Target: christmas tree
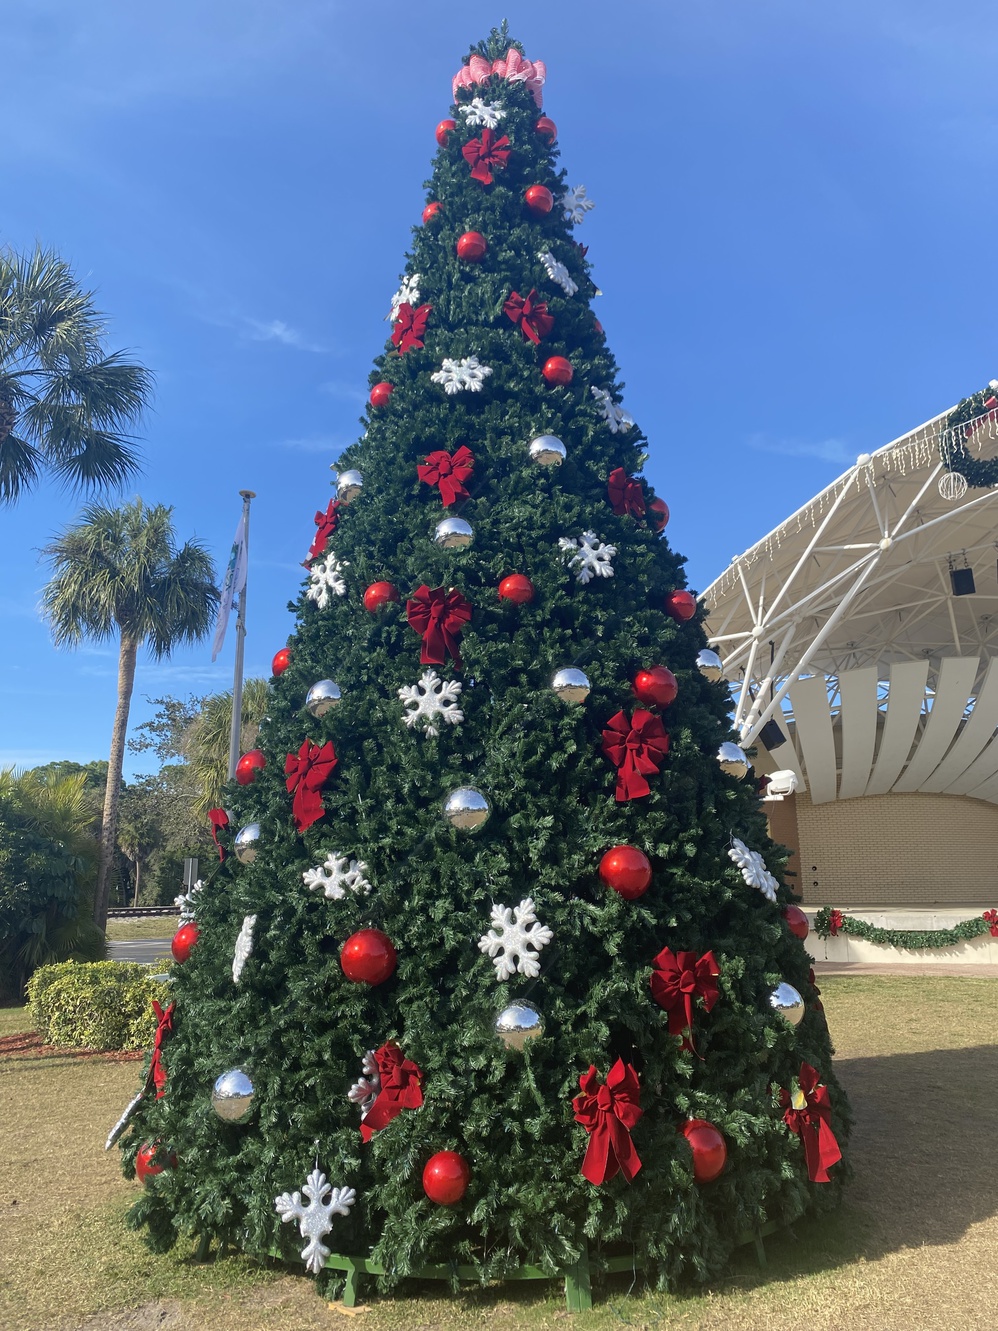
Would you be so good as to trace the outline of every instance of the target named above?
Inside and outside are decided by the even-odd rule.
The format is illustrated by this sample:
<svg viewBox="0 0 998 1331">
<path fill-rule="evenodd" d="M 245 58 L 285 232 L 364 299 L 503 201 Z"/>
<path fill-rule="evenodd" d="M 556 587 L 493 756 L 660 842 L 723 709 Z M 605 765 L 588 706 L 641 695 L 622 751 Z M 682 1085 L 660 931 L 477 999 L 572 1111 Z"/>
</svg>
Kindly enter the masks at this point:
<svg viewBox="0 0 998 1331">
<path fill-rule="evenodd" d="M 496 31 L 461 66 L 450 117 L 441 122 L 427 204 L 391 312 L 391 337 L 373 372 L 365 434 L 340 459 L 335 499 L 317 513 L 294 635 L 275 660 L 268 719 L 213 824 L 223 862 L 190 901 L 144 1094 L 127 1115 L 123 1160 L 148 1183 L 132 1217 L 160 1247 L 191 1236 L 321 1269 L 328 1252 L 369 1260 L 386 1287 L 435 1263 L 493 1280 L 530 1265 L 553 1275 L 623 1261 L 662 1286 L 711 1277 L 750 1236 L 836 1204 L 849 1109 L 832 1073 L 830 1039 L 801 938 L 808 927 L 779 871 L 745 757 L 730 741 L 727 692 L 677 556 L 662 534 L 669 511 L 641 476 L 646 440 L 622 406 L 617 368 L 590 302 L 596 291 L 576 230 L 592 203 L 559 169 L 557 127 L 541 108 L 545 66 Z"/>
</svg>

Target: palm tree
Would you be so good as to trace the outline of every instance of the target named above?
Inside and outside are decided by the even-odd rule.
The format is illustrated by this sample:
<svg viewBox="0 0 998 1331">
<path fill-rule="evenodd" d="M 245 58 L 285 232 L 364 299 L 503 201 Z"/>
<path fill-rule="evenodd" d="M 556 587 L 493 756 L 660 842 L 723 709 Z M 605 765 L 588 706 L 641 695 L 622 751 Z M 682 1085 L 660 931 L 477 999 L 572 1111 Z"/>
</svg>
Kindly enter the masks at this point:
<svg viewBox="0 0 998 1331">
<path fill-rule="evenodd" d="M 124 430 L 138 419 L 151 394 L 151 372 L 118 353 L 106 353 L 103 343 L 106 321 L 93 305 L 93 294 L 81 288 L 68 264 L 51 252 L 38 248 L 28 257 L 0 250 L 0 506 L 13 503 L 36 483 L 45 468 L 73 489 L 82 492 L 119 487 L 137 471 L 137 449 Z"/>
<path fill-rule="evenodd" d="M 208 810 L 218 805 L 227 776 L 233 696 L 230 690 L 204 699 L 201 709 L 185 731 L 182 738 L 183 753 L 199 793 L 192 806 L 194 814 L 206 817 Z M 245 753 L 254 746 L 268 703 L 268 685 L 265 679 L 251 678 L 244 681 L 242 694 L 240 728 L 240 752 Z"/>
<path fill-rule="evenodd" d="M 65 530 L 43 551 L 55 573 L 43 591 L 43 608 L 57 646 L 75 646 L 86 640 L 119 639 L 118 692 L 102 818 L 100 857 L 94 912 L 95 923 L 105 928 L 110 877 L 114 861 L 118 804 L 128 717 L 139 646 L 146 645 L 156 660 L 168 656 L 178 644 L 199 642 L 207 635 L 219 599 L 213 561 L 204 546 L 194 539 L 178 549 L 171 519 L 173 508 L 161 505 L 145 508 L 140 498 L 115 510 L 94 503 L 84 510 L 82 523 Z"/>
</svg>

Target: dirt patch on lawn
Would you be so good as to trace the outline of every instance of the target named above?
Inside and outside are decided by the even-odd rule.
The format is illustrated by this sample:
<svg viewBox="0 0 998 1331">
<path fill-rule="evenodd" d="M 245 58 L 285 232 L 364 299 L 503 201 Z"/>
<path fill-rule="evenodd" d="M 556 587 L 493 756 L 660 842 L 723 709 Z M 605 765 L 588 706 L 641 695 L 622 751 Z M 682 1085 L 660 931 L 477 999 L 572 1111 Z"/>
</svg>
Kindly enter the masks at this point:
<svg viewBox="0 0 998 1331">
<path fill-rule="evenodd" d="M 38 1033 L 31 1031 L 0 1037 L 0 1058 L 41 1057 L 54 1057 L 74 1059 L 94 1059 L 115 1063 L 123 1063 L 141 1060 L 144 1056 L 143 1051 L 123 1051 L 119 1050 L 101 1051 L 85 1048 L 65 1048 L 43 1044 Z"/>
</svg>

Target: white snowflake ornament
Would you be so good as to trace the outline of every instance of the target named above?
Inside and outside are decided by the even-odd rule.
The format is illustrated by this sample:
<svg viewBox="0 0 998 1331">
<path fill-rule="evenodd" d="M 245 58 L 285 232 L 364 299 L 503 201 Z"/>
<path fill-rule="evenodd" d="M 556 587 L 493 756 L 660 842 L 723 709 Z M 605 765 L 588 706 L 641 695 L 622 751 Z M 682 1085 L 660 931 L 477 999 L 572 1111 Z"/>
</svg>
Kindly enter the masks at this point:
<svg viewBox="0 0 998 1331">
<path fill-rule="evenodd" d="M 577 225 L 583 221 L 587 212 L 593 209 L 595 205 L 593 201 L 587 197 L 586 187 L 583 185 L 567 188 L 562 200 L 565 219 L 571 223 Z"/>
<path fill-rule="evenodd" d="M 481 98 L 476 97 L 469 103 L 459 108 L 461 114 L 465 116 L 467 125 L 472 126 L 480 126 L 495 129 L 505 113 L 505 109 L 497 105 L 485 103 Z"/>
<path fill-rule="evenodd" d="M 442 362 L 441 370 L 434 373 L 430 376 L 432 382 L 439 384 L 443 387 L 446 394 L 453 395 L 462 391 L 481 392 L 486 377 L 492 374 L 492 368 L 481 364 L 476 355 L 459 360 L 445 358 Z"/>
<path fill-rule="evenodd" d="M 769 871 L 761 854 L 748 848 L 741 840 L 734 838 L 728 852 L 729 857 L 739 868 L 746 884 L 759 890 L 770 902 L 775 902 L 778 883 L 776 879 Z"/>
<path fill-rule="evenodd" d="M 635 423 L 632 417 L 618 404 L 614 402 L 610 393 L 606 390 L 593 385 L 591 390 L 606 423 L 612 433 L 623 432 L 633 427 Z"/>
<path fill-rule="evenodd" d="M 617 548 L 603 542 L 593 531 L 586 531 L 578 538 L 560 538 L 559 548 L 568 556 L 567 562 L 570 567 L 576 569 L 576 575 L 579 582 L 586 585 L 595 578 L 615 576 L 611 561 L 617 553 Z"/>
<path fill-rule="evenodd" d="M 550 279 L 560 286 L 567 296 L 573 296 L 578 290 L 578 286 L 570 276 L 567 268 L 548 251 L 541 251 L 537 256 L 543 265 Z"/>
<path fill-rule="evenodd" d="M 257 918 L 256 913 L 244 917 L 243 922 L 235 943 L 232 970 L 233 983 L 238 984 L 244 967 L 253 950 L 253 932 Z"/>
<path fill-rule="evenodd" d="M 174 899 L 174 903 L 180 910 L 179 922 L 181 926 L 194 920 L 199 896 L 204 886 L 203 881 L 199 879 L 190 887 L 189 891 L 178 896 Z"/>
<path fill-rule="evenodd" d="M 366 1117 L 381 1089 L 381 1081 L 374 1050 L 368 1050 L 362 1062 L 362 1075 L 350 1088 L 347 1093 L 348 1100 L 360 1106 L 362 1119 Z"/>
<path fill-rule="evenodd" d="M 356 1191 L 352 1188 L 332 1187 L 323 1172 L 316 1168 L 310 1174 L 302 1190 L 309 1203 L 304 1205 L 301 1192 L 296 1191 L 292 1194 L 284 1193 L 274 1199 L 275 1209 L 285 1224 L 293 1220 L 298 1222 L 300 1235 L 308 1240 L 301 1254 L 307 1269 L 318 1275 L 331 1251 L 320 1241 L 332 1228 L 332 1218 L 337 1215 L 347 1217 L 356 1200 Z"/>
<path fill-rule="evenodd" d="M 490 930 L 481 937 L 478 945 L 480 950 L 492 957 L 498 980 L 503 981 L 516 972 L 528 977 L 536 977 L 539 973 L 538 952 L 553 939 L 553 931 L 537 921 L 533 899 L 526 898 L 515 908 L 492 905 Z"/>
<path fill-rule="evenodd" d="M 319 609 L 323 610 L 329 605 L 331 593 L 340 596 L 345 595 L 346 585 L 342 575 L 344 570 L 348 565 L 348 561 L 341 561 L 331 554 L 327 554 L 324 558 L 311 565 L 309 576 L 308 598 L 317 604 Z"/>
<path fill-rule="evenodd" d="M 328 854 L 323 864 L 308 870 L 302 874 L 304 884 L 311 891 L 322 890 L 327 898 L 333 900 L 343 899 L 348 891 L 358 896 L 367 895 L 371 892 L 371 885 L 366 876 L 369 867 L 365 863 L 333 851 Z"/>
<path fill-rule="evenodd" d="M 419 283 L 421 279 L 421 274 L 415 273 L 403 277 L 399 288 L 391 299 L 391 306 L 389 314 L 385 316 L 386 321 L 396 322 L 400 306 L 406 302 L 414 309 L 419 305 L 420 299 Z"/>
<path fill-rule="evenodd" d="M 397 692 L 406 709 L 404 718 L 406 726 L 410 728 L 422 724 L 425 736 L 434 737 L 439 734 L 438 721 L 450 725 L 459 725 L 464 719 L 463 711 L 455 704 L 463 688 L 459 681 L 443 681 L 433 669 L 425 671 L 416 685 L 401 687 Z"/>
</svg>

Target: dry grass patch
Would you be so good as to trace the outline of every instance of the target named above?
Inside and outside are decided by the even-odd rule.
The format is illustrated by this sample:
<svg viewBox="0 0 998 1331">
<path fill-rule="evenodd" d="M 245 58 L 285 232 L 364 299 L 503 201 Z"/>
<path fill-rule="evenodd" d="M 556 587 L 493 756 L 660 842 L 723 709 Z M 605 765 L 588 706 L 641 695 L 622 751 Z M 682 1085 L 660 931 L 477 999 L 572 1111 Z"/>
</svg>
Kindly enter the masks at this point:
<svg viewBox="0 0 998 1331">
<path fill-rule="evenodd" d="M 108 920 L 104 936 L 110 941 L 118 941 L 152 939 L 166 939 L 168 944 L 179 927 L 179 917 L 175 915 L 150 917 L 136 917 Z"/>
</svg>

